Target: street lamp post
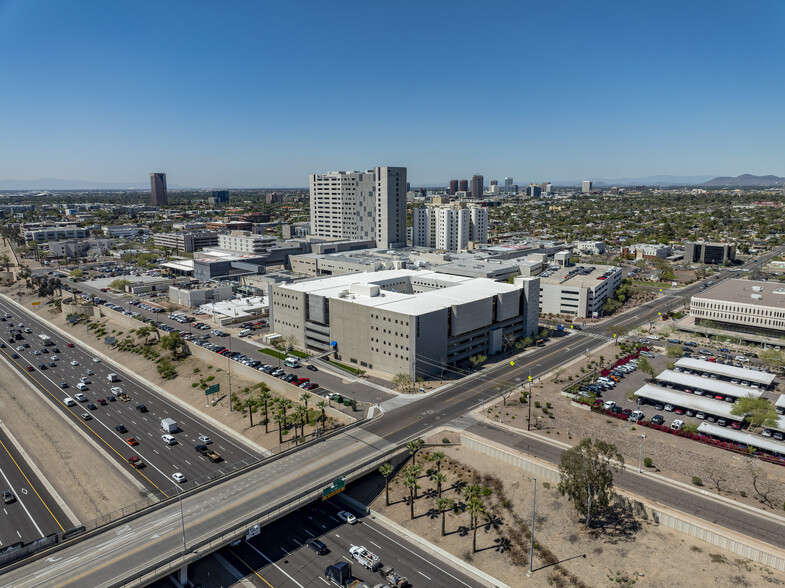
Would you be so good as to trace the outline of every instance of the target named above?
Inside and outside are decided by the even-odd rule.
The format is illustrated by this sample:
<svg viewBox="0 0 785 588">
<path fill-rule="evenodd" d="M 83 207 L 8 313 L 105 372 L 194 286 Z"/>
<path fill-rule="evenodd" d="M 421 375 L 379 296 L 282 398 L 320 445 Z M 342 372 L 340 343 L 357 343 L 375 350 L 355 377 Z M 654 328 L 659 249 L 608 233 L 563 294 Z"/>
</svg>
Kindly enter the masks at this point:
<svg viewBox="0 0 785 588">
<path fill-rule="evenodd" d="M 531 368 L 529 371 L 529 389 L 528 408 L 527 431 L 530 431 L 531 425 L 531 415 L 532 393 L 532 387 Z"/>
<path fill-rule="evenodd" d="M 227 365 L 228 377 L 229 399 L 229 408 L 231 413 L 233 411 L 232 406 L 232 399 L 231 376 L 231 363 L 232 359 L 227 354 Z M 229 350 L 231 353 L 231 338 L 230 336 L 228 342 L 229 346 Z"/>
<path fill-rule="evenodd" d="M 638 472 L 642 474 L 642 452 L 643 440 L 646 438 L 644 434 L 638 435 L 640 440 L 639 445 L 640 452 L 639 453 L 639 465 Z"/>
<path fill-rule="evenodd" d="M 531 534 L 530 557 L 530 565 L 529 572 L 533 574 L 533 564 L 534 542 L 535 515 L 536 509 L 536 478 L 532 478 L 533 484 L 533 506 L 532 515 Z"/>
</svg>

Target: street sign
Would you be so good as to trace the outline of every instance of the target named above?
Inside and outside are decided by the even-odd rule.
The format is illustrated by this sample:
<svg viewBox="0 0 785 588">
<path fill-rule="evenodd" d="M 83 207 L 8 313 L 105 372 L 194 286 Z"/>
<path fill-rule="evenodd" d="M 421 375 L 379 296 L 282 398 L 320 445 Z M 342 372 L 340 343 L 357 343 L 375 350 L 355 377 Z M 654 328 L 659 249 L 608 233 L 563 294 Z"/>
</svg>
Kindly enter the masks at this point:
<svg viewBox="0 0 785 588">
<path fill-rule="evenodd" d="M 325 500 L 342 491 L 345 489 L 345 477 L 340 477 L 332 482 L 329 486 L 323 489 L 322 494 L 322 500 Z"/>
<path fill-rule="evenodd" d="M 512 366 L 516 365 L 514 363 L 514 361 L 510 361 L 510 365 Z"/>
<path fill-rule="evenodd" d="M 215 394 L 220 392 L 220 384 L 216 384 L 209 386 L 205 391 L 205 395 Z"/>
</svg>

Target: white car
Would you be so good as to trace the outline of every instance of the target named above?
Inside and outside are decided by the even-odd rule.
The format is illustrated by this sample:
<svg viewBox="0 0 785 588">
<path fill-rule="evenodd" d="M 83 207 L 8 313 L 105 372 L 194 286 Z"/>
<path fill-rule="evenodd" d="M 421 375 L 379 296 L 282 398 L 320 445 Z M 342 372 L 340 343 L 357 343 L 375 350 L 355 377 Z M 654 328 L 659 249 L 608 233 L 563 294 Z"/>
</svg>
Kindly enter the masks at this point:
<svg viewBox="0 0 785 588">
<path fill-rule="evenodd" d="M 357 522 L 357 518 L 351 513 L 347 511 L 339 511 L 336 516 L 341 520 L 348 524 L 354 524 Z"/>
<path fill-rule="evenodd" d="M 208 445 L 212 443 L 212 441 L 209 436 L 203 435 L 198 437 L 198 439 L 201 444 Z"/>
<path fill-rule="evenodd" d="M 87 400 L 86 396 L 84 394 L 80 393 L 76 393 L 75 396 L 76 400 L 77 400 L 80 402 L 86 402 Z"/>
<path fill-rule="evenodd" d="M 51 361 L 58 361 L 59 359 L 60 358 L 56 355 L 52 355 L 50 358 Z"/>
<path fill-rule="evenodd" d="M 666 404 L 664 407 L 664 410 L 669 412 L 673 412 L 674 410 L 674 406 L 670 404 Z"/>
<path fill-rule="evenodd" d="M 609 400 L 607 401 L 605 401 L 603 406 L 605 410 L 611 410 L 614 406 L 615 408 L 616 404 L 615 401 Z"/>
<path fill-rule="evenodd" d="M 633 411 L 628 419 L 629 422 L 633 422 L 634 423 L 639 421 L 644 420 L 644 415 L 642 411 L 636 410 L 637 411 Z"/>
<path fill-rule="evenodd" d="M 93 376 L 94 374 L 94 372 L 92 370 L 88 369 L 86 373 L 87 373 L 87 376 Z"/>
<path fill-rule="evenodd" d="M 93 357 L 92 360 L 95 363 L 100 363 L 101 361 L 101 359 L 97 357 Z"/>
<path fill-rule="evenodd" d="M 86 384 L 87 384 L 91 383 L 88 377 L 84 376 L 80 378 L 80 382 Z"/>
<path fill-rule="evenodd" d="M 73 360 L 69 363 L 73 366 L 77 366 L 79 365 L 78 361 L 74 360 Z"/>
<path fill-rule="evenodd" d="M 650 335 L 647 337 L 651 340 L 660 340 L 660 337 L 655 335 Z"/>
<path fill-rule="evenodd" d="M 166 434 L 161 437 L 165 444 L 169 445 L 173 445 L 177 443 L 176 438 L 171 435 Z"/>
<path fill-rule="evenodd" d="M 703 412 L 697 412 L 695 416 L 698 419 L 703 420 L 706 418 L 706 414 Z"/>
<path fill-rule="evenodd" d="M 123 392 L 122 388 L 115 386 L 116 387 L 112 387 L 110 391 L 112 392 L 112 394 L 116 396 L 122 393 Z"/>
<path fill-rule="evenodd" d="M 64 400 L 65 405 L 69 407 L 74 406 L 76 406 L 76 402 L 73 398 L 69 397 L 66 397 Z"/>
<path fill-rule="evenodd" d="M 181 473 L 177 472 L 177 473 L 172 474 L 172 478 L 177 482 L 181 484 L 185 482 L 186 480 L 185 476 Z"/>
</svg>

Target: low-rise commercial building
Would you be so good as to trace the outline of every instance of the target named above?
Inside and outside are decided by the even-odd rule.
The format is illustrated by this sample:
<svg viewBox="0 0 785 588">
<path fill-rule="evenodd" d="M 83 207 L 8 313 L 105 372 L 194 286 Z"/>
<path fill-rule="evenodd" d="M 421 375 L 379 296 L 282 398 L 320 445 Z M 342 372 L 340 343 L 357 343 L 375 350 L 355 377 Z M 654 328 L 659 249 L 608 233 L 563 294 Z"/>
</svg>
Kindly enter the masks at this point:
<svg viewBox="0 0 785 588">
<path fill-rule="evenodd" d="M 551 266 L 540 275 L 540 307 L 542 313 L 561 314 L 569 314 L 579 318 L 596 318 L 601 316 L 603 305 L 613 294 L 622 281 L 622 270 L 617 266 L 583 266 L 557 267 Z"/>
<path fill-rule="evenodd" d="M 403 373 L 413 377 L 436 376 L 478 354 L 492 354 L 501 350 L 505 338 L 534 335 L 538 327 L 538 300 L 539 280 L 535 278 L 517 278 L 513 284 L 405 269 L 343 275 L 272 286 L 271 314 L 273 330 L 296 341 L 301 346 L 320 351 L 335 350 L 337 359 L 362 369 L 381 372 L 392 375 Z"/>
<path fill-rule="evenodd" d="M 659 244 L 636 244 L 632 245 L 626 245 L 621 248 L 620 255 L 623 257 L 651 260 L 656 259 L 666 259 L 671 253 L 672 249 L 669 245 Z"/>
<path fill-rule="evenodd" d="M 130 225 L 103 225 L 101 228 L 105 236 L 116 238 L 133 238 L 139 236 L 139 231 L 144 229 L 137 225 L 134 224 Z"/>
<path fill-rule="evenodd" d="M 712 243 L 700 242 L 689 242 L 685 244 L 684 253 L 684 258 L 685 262 L 692 263 L 698 262 L 708 264 L 723 264 L 733 262 L 736 258 L 736 246 L 725 243 Z"/>
<path fill-rule="evenodd" d="M 90 236 L 90 230 L 87 228 L 83 228 L 70 224 L 57 224 L 53 225 L 41 225 L 37 227 L 24 230 L 23 233 L 25 240 L 29 243 L 34 242 L 38 243 L 64 239 L 84 239 Z"/>
<path fill-rule="evenodd" d="M 732 331 L 779 338 L 785 336 L 785 286 L 780 283 L 733 279 L 721 282 L 692 297 L 690 301 L 690 312 L 697 324 Z"/>
<path fill-rule="evenodd" d="M 247 231 L 233 231 L 229 234 L 221 234 L 217 236 L 217 245 L 221 249 L 246 253 L 264 253 L 268 248 L 276 243 L 276 238 L 251 233 Z"/>
<path fill-rule="evenodd" d="M 233 295 L 232 284 L 224 283 L 193 284 L 169 287 L 168 295 L 170 302 L 183 306 L 194 308 L 204 304 L 215 302 L 219 302 L 231 299 Z"/>
<path fill-rule="evenodd" d="M 201 231 L 199 232 L 184 232 L 164 233 L 153 235 L 153 241 L 156 246 L 174 250 L 178 252 L 189 253 L 209 247 L 213 247 L 218 245 L 218 236 L 215 232 L 207 231 Z"/>
</svg>

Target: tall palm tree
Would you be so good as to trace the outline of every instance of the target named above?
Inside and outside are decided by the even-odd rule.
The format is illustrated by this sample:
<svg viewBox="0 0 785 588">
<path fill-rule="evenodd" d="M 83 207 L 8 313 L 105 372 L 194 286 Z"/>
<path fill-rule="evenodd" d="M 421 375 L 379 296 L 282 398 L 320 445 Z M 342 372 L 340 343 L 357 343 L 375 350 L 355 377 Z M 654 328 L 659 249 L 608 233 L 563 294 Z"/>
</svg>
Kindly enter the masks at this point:
<svg viewBox="0 0 785 588">
<path fill-rule="evenodd" d="M 416 491 L 419 487 L 416 476 L 412 475 L 408 475 L 404 481 L 404 486 L 409 489 L 410 495 L 410 509 L 411 519 L 415 518 L 414 517 L 414 505 L 415 495 Z"/>
<path fill-rule="evenodd" d="M 437 472 L 440 472 L 440 467 L 441 463 L 445 458 L 445 453 L 442 451 L 433 451 L 429 457 L 429 461 L 435 462 L 437 466 Z"/>
<path fill-rule="evenodd" d="M 422 469 L 420 465 L 411 464 L 404 470 L 407 476 L 412 476 L 416 479 L 419 475 Z M 417 498 L 417 487 L 414 490 L 414 498 Z"/>
<path fill-rule="evenodd" d="M 471 527 L 473 530 L 473 549 L 472 553 L 476 553 L 476 540 L 477 524 L 479 516 L 485 511 L 485 506 L 483 500 L 478 496 L 473 496 L 466 502 L 466 510 L 469 512 L 471 520 Z"/>
<path fill-rule="evenodd" d="M 437 497 L 441 499 L 442 486 L 444 482 L 445 482 L 447 478 L 446 474 L 437 471 L 437 472 L 432 473 L 430 477 L 432 481 L 436 484 L 437 490 Z"/>
<path fill-rule="evenodd" d="M 443 538 L 445 535 L 445 512 L 453 508 L 454 503 L 451 499 L 439 497 L 436 502 L 437 508 L 441 514 L 441 534 Z"/>
<path fill-rule="evenodd" d="M 415 464 L 416 462 L 416 454 L 421 448 L 423 443 L 421 439 L 418 439 L 410 441 L 406 444 L 406 447 L 412 457 L 412 463 Z"/>
<path fill-rule="evenodd" d="M 253 414 L 254 400 L 250 398 L 249 398 L 245 400 L 245 405 L 248 410 L 248 412 L 250 420 L 250 426 L 252 429 L 253 425 Z"/>
<path fill-rule="evenodd" d="M 299 400 L 304 403 L 307 412 L 308 406 L 308 402 L 312 396 L 311 394 L 306 391 L 307 392 L 304 392 L 300 395 Z"/>
<path fill-rule="evenodd" d="M 262 387 L 259 397 L 263 407 L 265 430 L 265 434 L 269 433 L 269 429 L 268 408 L 268 404 L 273 397 L 265 383 L 261 385 L 265 387 L 263 389 Z"/>
<path fill-rule="evenodd" d="M 295 408 L 294 413 L 296 419 L 295 426 L 296 431 L 296 422 L 299 422 L 301 431 L 301 436 L 305 437 L 304 429 L 306 422 L 307 413 L 307 409 L 302 405 L 298 404 Z"/>
<path fill-rule="evenodd" d="M 388 462 L 381 465 L 378 470 L 381 475 L 385 478 L 386 505 L 389 506 L 389 476 L 393 473 L 394 469 L 391 463 Z"/>
<path fill-rule="evenodd" d="M 278 426 L 279 440 L 279 444 L 283 444 L 283 429 L 286 423 L 287 418 L 283 411 L 280 410 L 275 412 L 274 419 Z"/>
<path fill-rule="evenodd" d="M 319 400 L 316 405 L 321 411 L 322 428 L 324 431 L 326 424 L 325 426 L 326 416 L 326 409 L 330 403 L 325 400 Z"/>
</svg>

